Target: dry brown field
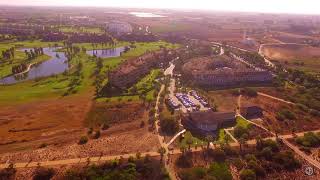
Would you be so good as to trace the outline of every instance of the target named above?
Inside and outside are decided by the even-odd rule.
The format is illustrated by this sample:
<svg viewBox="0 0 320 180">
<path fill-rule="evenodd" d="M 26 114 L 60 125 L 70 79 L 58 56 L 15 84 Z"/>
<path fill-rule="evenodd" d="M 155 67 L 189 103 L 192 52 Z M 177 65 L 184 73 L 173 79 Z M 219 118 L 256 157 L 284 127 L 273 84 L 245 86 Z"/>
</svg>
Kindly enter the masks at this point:
<svg viewBox="0 0 320 180">
<path fill-rule="evenodd" d="M 314 117 L 305 112 L 300 109 L 295 105 L 292 105 L 265 97 L 261 96 L 257 96 L 256 98 L 249 98 L 243 97 L 241 101 L 241 106 L 248 106 L 255 105 L 261 107 L 264 111 L 264 117 L 262 118 L 263 122 L 262 123 L 265 127 L 269 128 L 273 131 L 278 130 L 280 134 L 285 134 L 292 133 L 292 131 L 299 132 L 315 130 L 319 129 L 320 127 L 319 121 L 320 119 L 319 117 Z M 295 114 L 296 118 L 292 120 L 285 120 L 281 121 L 276 118 L 277 112 L 284 109 L 288 109 Z"/>
</svg>

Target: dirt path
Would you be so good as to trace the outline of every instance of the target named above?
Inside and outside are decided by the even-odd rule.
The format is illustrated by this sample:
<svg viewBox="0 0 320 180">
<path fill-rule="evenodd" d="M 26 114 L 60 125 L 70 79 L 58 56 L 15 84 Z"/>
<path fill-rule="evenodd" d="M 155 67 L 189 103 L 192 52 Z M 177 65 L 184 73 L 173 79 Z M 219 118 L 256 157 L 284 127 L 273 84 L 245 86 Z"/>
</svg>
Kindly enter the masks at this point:
<svg viewBox="0 0 320 180">
<path fill-rule="evenodd" d="M 117 155 L 107 156 L 95 156 L 82 158 L 78 158 L 59 160 L 46 161 L 32 162 L 23 162 L 13 163 L 15 169 L 16 168 L 26 168 L 42 166 L 51 166 L 66 165 L 73 164 L 88 163 L 101 162 L 108 161 L 121 158 L 128 158 L 131 156 L 136 156 L 136 154 L 134 153 L 130 153 L 128 154 Z M 311 159 L 310 157 L 306 155 L 302 152 L 296 147 L 286 140 L 293 137 L 292 133 L 287 135 L 280 135 L 279 138 L 283 140 L 285 144 L 295 151 L 298 155 L 300 155 L 308 161 L 312 162 L 311 164 L 320 169 L 320 167 L 319 162 L 314 162 L 315 160 Z M 153 157 L 158 157 L 160 153 L 156 152 L 145 152 L 140 154 L 143 158 L 147 155 L 149 155 Z M 181 154 L 181 150 L 179 149 L 175 149 L 167 153 L 171 155 L 176 154 Z M 6 168 L 10 166 L 10 162 L 6 162 L 8 163 L 0 164 L 0 169 Z M 245 143 L 248 145 L 256 145 L 256 140 L 250 140 Z M 203 150 L 200 148 L 191 148 L 192 153 L 193 152 L 197 152 Z M 237 143 L 230 143 L 231 148 L 232 147 L 237 147 L 240 145 Z M 264 140 L 271 139 L 275 141 L 276 137 L 267 137 L 269 138 L 264 138 Z M 297 136 L 303 136 L 303 134 L 307 132 L 296 133 Z M 314 132 L 320 132 L 320 130 L 315 130 L 317 131 L 311 131 Z M 211 146 L 211 148 L 216 148 L 213 146 Z M 219 145 L 215 146 L 219 148 Z"/>
<path fill-rule="evenodd" d="M 270 98 L 276 100 L 289 104 L 293 105 L 297 105 L 295 103 L 288 101 L 287 101 L 283 99 L 272 96 L 264 93 L 258 92 L 258 95 Z"/>
</svg>

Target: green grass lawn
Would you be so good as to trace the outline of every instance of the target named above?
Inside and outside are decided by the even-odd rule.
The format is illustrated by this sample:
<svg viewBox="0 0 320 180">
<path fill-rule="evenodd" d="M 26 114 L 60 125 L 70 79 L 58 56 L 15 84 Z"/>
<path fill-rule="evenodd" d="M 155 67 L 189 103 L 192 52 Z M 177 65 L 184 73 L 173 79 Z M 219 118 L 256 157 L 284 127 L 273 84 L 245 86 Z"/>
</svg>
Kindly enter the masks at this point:
<svg viewBox="0 0 320 180">
<path fill-rule="evenodd" d="M 236 126 L 241 126 L 245 128 L 246 129 L 248 129 L 251 125 L 248 121 L 239 116 L 236 118 Z"/>
<path fill-rule="evenodd" d="M 130 45 L 130 44 L 131 43 L 127 42 L 120 41 L 115 44 L 115 46 L 111 46 L 110 44 L 99 44 L 99 43 L 94 45 L 94 46 L 93 48 L 92 43 L 75 43 L 74 45 L 79 47 L 81 48 L 85 48 L 86 50 L 101 49 L 110 49 L 118 47 L 122 47 Z"/>
<path fill-rule="evenodd" d="M 229 135 L 225 133 L 224 129 L 219 129 L 218 140 L 215 142 L 218 144 L 222 144 L 226 143 L 227 140 L 229 143 L 234 142 Z"/>
<path fill-rule="evenodd" d="M 179 147 L 187 147 L 189 146 L 187 142 L 187 139 L 192 139 L 192 142 L 191 147 L 193 147 L 198 146 L 198 147 L 202 145 L 206 145 L 207 143 L 204 141 L 196 137 L 192 136 L 192 134 L 191 133 L 187 131 L 184 135 L 184 137 L 180 143 L 179 142 Z"/>
</svg>

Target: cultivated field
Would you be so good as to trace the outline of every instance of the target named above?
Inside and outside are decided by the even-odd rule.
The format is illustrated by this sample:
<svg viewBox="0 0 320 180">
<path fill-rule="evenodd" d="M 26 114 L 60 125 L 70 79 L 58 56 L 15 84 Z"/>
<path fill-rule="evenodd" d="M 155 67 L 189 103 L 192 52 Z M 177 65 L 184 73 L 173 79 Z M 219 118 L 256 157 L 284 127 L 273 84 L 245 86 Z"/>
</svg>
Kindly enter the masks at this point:
<svg viewBox="0 0 320 180">
<path fill-rule="evenodd" d="M 268 58 L 272 60 L 277 61 L 283 64 L 287 67 L 295 68 L 303 70 L 314 71 L 319 72 L 320 68 L 320 48 L 313 47 L 305 45 L 295 44 L 277 44 L 275 45 L 264 45 L 262 49 L 261 49 L 263 54 Z"/>
</svg>

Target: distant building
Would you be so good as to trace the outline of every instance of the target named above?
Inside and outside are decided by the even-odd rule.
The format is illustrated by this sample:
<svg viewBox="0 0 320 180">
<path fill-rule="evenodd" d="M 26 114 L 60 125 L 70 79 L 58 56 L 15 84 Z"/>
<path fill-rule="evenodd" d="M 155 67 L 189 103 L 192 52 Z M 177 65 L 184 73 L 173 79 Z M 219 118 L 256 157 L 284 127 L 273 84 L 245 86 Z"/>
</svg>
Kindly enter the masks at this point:
<svg viewBox="0 0 320 180">
<path fill-rule="evenodd" d="M 152 68 L 157 67 L 158 67 L 162 64 L 167 63 L 175 57 L 175 53 L 173 51 L 169 51 L 165 49 L 161 49 L 161 50 L 154 52 L 148 52 L 141 56 L 137 58 L 130 59 L 121 64 L 118 68 L 113 71 L 109 73 L 109 80 L 108 84 L 113 87 L 123 90 L 127 89 L 133 85 L 140 79 L 150 72 Z"/>
<path fill-rule="evenodd" d="M 257 42 L 253 39 L 248 37 L 246 33 L 247 32 L 244 32 L 243 39 L 241 42 L 243 44 L 249 46 L 253 46 L 257 45 Z"/>
<path fill-rule="evenodd" d="M 132 33 L 133 29 L 131 25 L 129 23 L 120 21 L 113 21 L 109 23 L 107 23 L 106 28 L 107 31 L 111 33 L 116 35 L 120 35 L 125 34 Z"/>
<path fill-rule="evenodd" d="M 228 57 L 217 57 L 212 59 L 209 57 L 202 57 L 193 59 L 183 65 L 183 71 L 184 79 L 188 81 L 192 81 L 193 84 L 206 87 L 222 87 L 237 86 L 249 84 L 257 84 L 270 83 L 272 80 L 272 75 L 270 72 L 263 70 L 257 70 L 248 67 L 244 64 L 236 60 L 232 60 Z"/>
<path fill-rule="evenodd" d="M 182 123 L 185 128 L 193 133 L 203 136 L 209 135 L 216 136 L 220 128 L 230 127 L 234 125 L 235 125 L 236 121 L 235 116 L 235 112 L 214 112 L 211 110 L 207 110 L 209 111 L 190 112 L 192 113 L 184 114 L 182 117 Z"/>
<path fill-rule="evenodd" d="M 244 107 L 241 107 L 240 110 L 240 114 L 247 119 L 252 119 L 261 118 L 263 115 L 263 109 L 257 106 L 248 106 Z"/>
</svg>

